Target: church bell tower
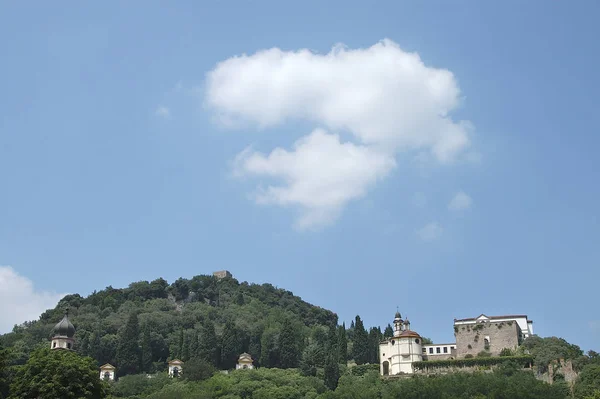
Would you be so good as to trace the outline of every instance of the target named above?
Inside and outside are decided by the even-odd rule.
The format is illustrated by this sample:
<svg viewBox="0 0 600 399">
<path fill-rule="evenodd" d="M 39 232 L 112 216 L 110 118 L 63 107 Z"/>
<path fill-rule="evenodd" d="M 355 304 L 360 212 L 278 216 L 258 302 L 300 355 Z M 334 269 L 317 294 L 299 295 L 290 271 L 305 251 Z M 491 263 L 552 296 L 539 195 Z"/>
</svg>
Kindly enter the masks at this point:
<svg viewBox="0 0 600 399">
<path fill-rule="evenodd" d="M 53 336 L 51 342 L 51 349 L 62 349 L 71 350 L 73 349 L 75 340 L 74 341 L 75 328 L 68 318 L 68 307 L 61 321 L 56 324 L 53 330 Z"/>
</svg>

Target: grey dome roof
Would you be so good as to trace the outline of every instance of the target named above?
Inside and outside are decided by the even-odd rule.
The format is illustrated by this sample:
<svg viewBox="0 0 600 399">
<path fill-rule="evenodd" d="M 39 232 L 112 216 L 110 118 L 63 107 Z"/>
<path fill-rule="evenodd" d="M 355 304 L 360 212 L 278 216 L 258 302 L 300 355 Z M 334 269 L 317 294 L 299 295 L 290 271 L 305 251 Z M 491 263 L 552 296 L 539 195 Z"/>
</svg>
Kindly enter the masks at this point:
<svg viewBox="0 0 600 399">
<path fill-rule="evenodd" d="M 55 325 L 53 332 L 55 336 L 65 336 L 69 338 L 73 337 L 75 333 L 75 328 L 68 318 L 68 310 L 67 310 L 61 321 Z"/>
</svg>

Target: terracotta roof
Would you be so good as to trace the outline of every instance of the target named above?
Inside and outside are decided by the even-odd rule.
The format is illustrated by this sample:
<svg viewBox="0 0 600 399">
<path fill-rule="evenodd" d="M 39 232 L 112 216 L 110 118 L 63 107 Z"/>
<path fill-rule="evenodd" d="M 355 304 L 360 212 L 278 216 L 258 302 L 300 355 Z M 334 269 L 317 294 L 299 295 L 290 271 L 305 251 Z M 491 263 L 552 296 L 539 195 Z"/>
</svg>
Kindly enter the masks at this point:
<svg viewBox="0 0 600 399">
<path fill-rule="evenodd" d="M 411 337 L 420 338 L 420 336 L 417 332 L 410 330 L 405 330 L 398 336 L 401 337 Z"/>
</svg>

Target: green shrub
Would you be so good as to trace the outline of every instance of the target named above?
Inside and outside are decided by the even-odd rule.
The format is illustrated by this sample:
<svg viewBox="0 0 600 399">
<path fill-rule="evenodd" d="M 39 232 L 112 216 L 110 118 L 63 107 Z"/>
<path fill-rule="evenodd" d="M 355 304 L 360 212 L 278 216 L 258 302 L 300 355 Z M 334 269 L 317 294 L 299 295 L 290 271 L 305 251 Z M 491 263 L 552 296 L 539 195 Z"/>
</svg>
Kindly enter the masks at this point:
<svg viewBox="0 0 600 399">
<path fill-rule="evenodd" d="M 422 361 L 413 363 L 413 369 L 418 370 L 453 367 L 458 368 L 480 366 L 491 366 L 501 364 L 508 361 L 513 361 L 524 367 L 528 366 L 533 362 L 533 358 L 529 356 L 493 357 L 486 357 L 468 358 L 467 355 L 462 359 L 430 361 Z"/>
</svg>

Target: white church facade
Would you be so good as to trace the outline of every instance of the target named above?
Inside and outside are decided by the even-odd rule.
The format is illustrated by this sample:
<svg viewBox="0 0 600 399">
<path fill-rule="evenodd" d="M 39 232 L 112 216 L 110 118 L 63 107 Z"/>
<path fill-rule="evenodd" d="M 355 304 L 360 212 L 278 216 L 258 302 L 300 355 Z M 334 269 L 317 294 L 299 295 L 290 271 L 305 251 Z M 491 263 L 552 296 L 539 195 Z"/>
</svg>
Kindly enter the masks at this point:
<svg viewBox="0 0 600 399">
<path fill-rule="evenodd" d="M 385 376 L 390 375 L 405 374 L 409 374 L 413 373 L 412 362 L 423 361 L 422 354 L 422 338 L 418 333 L 410 329 L 410 321 L 402 319 L 400 313 L 397 311 L 394 320 L 394 333 L 392 337 L 380 343 L 379 349 L 380 367 L 380 373 Z"/>
</svg>

